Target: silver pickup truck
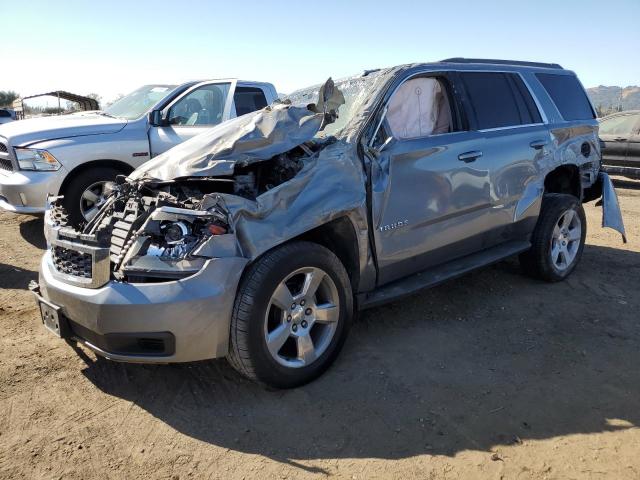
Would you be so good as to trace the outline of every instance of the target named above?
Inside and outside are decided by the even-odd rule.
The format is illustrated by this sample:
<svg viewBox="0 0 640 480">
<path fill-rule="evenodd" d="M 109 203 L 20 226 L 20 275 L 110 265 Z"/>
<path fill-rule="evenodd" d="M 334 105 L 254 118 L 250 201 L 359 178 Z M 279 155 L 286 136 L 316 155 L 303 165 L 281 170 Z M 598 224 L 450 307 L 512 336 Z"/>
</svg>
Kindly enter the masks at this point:
<svg viewBox="0 0 640 480">
<path fill-rule="evenodd" d="M 338 355 L 355 312 L 415 292 L 512 255 L 519 255 L 524 273 L 551 282 L 566 279 L 581 261 L 587 227 L 582 203 L 603 197 L 604 224 L 625 233 L 612 181 L 600 169 L 601 154 L 595 113 L 575 74 L 554 64 L 453 59 L 441 62 L 407 65 L 376 71 L 300 91 L 257 112 L 231 120 L 164 153 L 118 181 L 99 213 L 80 232 L 68 226 L 63 206 L 55 199 L 44 223 L 50 247 L 42 259 L 39 282 L 32 284 L 46 327 L 59 336 L 82 343 L 99 354 L 118 361 L 171 363 L 225 357 L 243 375 L 274 387 L 294 387 L 320 375 Z"/>
<path fill-rule="evenodd" d="M 224 121 L 262 108 L 277 99 L 275 87 L 269 83 L 228 79 L 189 82 L 181 85 L 146 85 L 122 98 L 104 110 L 12 122 L 0 126 L 0 207 L 15 213 L 44 213 L 47 195 L 64 195 L 70 221 L 77 226 L 91 219 L 100 209 L 110 182 L 119 174 L 127 174 L 146 161 Z"/>
</svg>

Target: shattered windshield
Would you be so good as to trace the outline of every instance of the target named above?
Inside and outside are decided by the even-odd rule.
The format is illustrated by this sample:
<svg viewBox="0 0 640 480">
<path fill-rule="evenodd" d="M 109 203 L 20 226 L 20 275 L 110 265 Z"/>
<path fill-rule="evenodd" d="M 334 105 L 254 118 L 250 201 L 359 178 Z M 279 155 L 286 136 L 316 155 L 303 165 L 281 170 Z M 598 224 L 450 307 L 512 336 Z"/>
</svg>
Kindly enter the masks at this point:
<svg viewBox="0 0 640 480">
<path fill-rule="evenodd" d="M 345 99 L 344 105 L 340 106 L 338 112 L 338 117 L 335 122 L 329 124 L 321 131 L 316 134 L 316 138 L 324 138 L 330 136 L 338 136 L 339 132 L 353 121 L 365 103 L 371 96 L 376 94 L 377 80 L 380 76 L 378 71 L 365 76 L 355 76 L 340 80 L 335 81 L 335 86 L 342 91 Z M 293 105 L 307 105 L 311 103 L 318 103 L 318 98 L 319 86 L 316 85 L 293 93 L 287 97 L 291 101 Z"/>
<path fill-rule="evenodd" d="M 139 118 L 157 103 L 168 95 L 176 86 L 174 85 L 146 85 L 121 98 L 105 109 L 104 113 L 111 116 L 131 120 Z"/>
</svg>

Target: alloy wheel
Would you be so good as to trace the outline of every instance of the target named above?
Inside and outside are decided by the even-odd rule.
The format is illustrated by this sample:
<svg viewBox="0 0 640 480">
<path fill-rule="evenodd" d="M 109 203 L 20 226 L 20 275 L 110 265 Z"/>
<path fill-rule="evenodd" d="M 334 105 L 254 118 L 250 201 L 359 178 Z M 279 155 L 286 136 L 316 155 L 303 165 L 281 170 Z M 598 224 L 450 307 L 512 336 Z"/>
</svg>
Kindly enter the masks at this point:
<svg viewBox="0 0 640 480">
<path fill-rule="evenodd" d="M 569 209 L 562 214 L 558 220 L 554 228 L 551 241 L 551 249 L 550 253 L 552 263 L 558 271 L 565 271 L 570 267 L 575 259 L 580 247 L 582 232 L 582 224 L 579 216 L 573 209 Z"/>
<path fill-rule="evenodd" d="M 267 348 L 272 357 L 281 365 L 292 368 L 298 368 L 310 365 L 324 353 L 330 344 L 336 332 L 340 315 L 339 295 L 335 283 L 325 271 L 316 267 L 305 267 L 292 272 L 277 286 L 272 295 L 264 318 L 264 336 Z"/>
<path fill-rule="evenodd" d="M 106 200 L 108 193 L 113 182 L 107 181 L 101 181 L 91 184 L 82 194 L 80 200 L 80 212 L 86 221 L 91 221 L 99 211 Z"/>
</svg>

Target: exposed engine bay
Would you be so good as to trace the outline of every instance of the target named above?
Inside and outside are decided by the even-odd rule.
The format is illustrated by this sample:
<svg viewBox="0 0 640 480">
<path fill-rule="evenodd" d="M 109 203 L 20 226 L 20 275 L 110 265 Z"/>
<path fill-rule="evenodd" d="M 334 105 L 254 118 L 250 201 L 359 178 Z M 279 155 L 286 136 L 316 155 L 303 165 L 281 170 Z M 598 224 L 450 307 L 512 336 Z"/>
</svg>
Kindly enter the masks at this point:
<svg viewBox="0 0 640 480">
<path fill-rule="evenodd" d="M 233 230 L 224 202 L 219 193 L 231 194 L 253 200 L 263 193 L 293 178 L 303 167 L 305 158 L 312 157 L 320 147 L 312 142 L 308 142 L 270 160 L 239 167 L 231 177 L 198 177 L 165 181 L 145 178 L 132 180 L 120 175 L 111 187 L 111 193 L 99 213 L 78 232 L 66 226 L 66 216 L 59 202 L 53 201 L 49 220 L 54 227 L 66 227 L 59 231 L 59 238 L 72 240 L 102 248 L 108 248 L 112 275 L 114 279 L 132 282 L 143 282 L 182 278 L 200 270 L 207 258 L 236 249 L 226 237 L 232 236 Z"/>
</svg>

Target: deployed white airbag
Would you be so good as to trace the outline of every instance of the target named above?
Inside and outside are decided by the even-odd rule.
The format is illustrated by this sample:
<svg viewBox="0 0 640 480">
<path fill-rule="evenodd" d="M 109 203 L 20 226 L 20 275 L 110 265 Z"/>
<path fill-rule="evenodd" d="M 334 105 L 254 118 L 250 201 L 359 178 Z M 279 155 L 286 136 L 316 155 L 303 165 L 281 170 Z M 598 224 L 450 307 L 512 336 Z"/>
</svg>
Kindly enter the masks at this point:
<svg viewBox="0 0 640 480">
<path fill-rule="evenodd" d="M 394 137 L 401 139 L 420 137 L 449 132 L 451 119 L 449 104 L 445 90 L 439 81 L 434 78 L 416 78 L 407 81 L 400 86 L 393 95 L 388 104 L 387 119 Z"/>
</svg>

